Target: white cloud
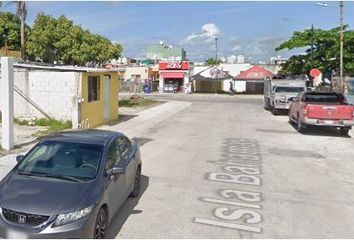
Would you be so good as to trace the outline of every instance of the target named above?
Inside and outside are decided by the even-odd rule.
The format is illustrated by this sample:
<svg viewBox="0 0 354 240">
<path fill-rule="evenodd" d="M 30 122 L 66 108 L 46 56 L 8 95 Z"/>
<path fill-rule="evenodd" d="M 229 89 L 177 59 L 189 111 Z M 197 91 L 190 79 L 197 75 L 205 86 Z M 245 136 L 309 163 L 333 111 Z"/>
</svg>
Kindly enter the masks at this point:
<svg viewBox="0 0 354 240">
<path fill-rule="evenodd" d="M 240 45 L 235 45 L 234 48 L 233 46 L 231 50 L 234 51 L 238 51 L 242 48 L 241 47 Z"/>
<path fill-rule="evenodd" d="M 210 42 L 212 41 L 221 34 L 221 32 L 219 28 L 213 23 L 207 23 L 202 26 L 201 31 L 197 33 L 193 33 L 185 38 L 181 43 L 184 44 L 194 43 L 202 41 L 203 42 Z"/>
</svg>

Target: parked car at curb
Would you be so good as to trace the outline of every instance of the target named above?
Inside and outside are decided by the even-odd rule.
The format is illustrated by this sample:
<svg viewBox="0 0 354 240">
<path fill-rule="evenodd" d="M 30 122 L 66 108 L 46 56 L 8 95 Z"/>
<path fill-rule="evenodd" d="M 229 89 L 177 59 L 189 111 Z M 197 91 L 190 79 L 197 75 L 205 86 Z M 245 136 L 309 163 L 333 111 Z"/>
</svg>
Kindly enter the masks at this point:
<svg viewBox="0 0 354 240">
<path fill-rule="evenodd" d="M 43 140 L 35 146 L 24 156 L 17 156 L 17 164 L 0 183 L 0 237 L 5 238 L 104 238 L 107 226 L 118 209 L 125 201 L 128 196 L 135 197 L 139 196 L 142 165 L 138 144 L 130 141 L 123 133 L 99 130 L 87 130 L 83 131 L 63 132 Z"/>
<path fill-rule="evenodd" d="M 301 92 L 296 98 L 292 99 L 293 101 L 290 106 L 289 113 L 289 121 L 296 123 L 297 130 L 302 133 L 306 126 L 324 126 L 338 128 L 341 134 L 346 136 L 354 124 L 354 106 L 348 103 L 343 95 L 339 93 L 333 92 L 311 91 L 304 92 Z"/>
</svg>

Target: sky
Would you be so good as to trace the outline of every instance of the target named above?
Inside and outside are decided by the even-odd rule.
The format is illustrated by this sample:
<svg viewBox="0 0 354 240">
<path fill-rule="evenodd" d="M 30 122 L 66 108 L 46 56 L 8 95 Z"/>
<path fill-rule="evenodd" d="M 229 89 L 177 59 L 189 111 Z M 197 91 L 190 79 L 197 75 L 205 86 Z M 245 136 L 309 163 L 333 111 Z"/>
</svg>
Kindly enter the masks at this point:
<svg viewBox="0 0 354 240">
<path fill-rule="evenodd" d="M 215 56 L 215 37 L 218 37 L 218 56 L 226 57 L 241 54 L 255 62 L 263 61 L 268 62 L 270 57 L 280 55 L 286 58 L 297 51 L 285 51 L 275 52 L 274 48 L 291 36 L 294 31 L 301 31 L 314 25 L 315 28 L 329 29 L 339 25 L 339 11 L 338 2 L 327 2 L 329 7 L 321 7 L 310 1 L 300 2 L 284 2 L 280 1 L 274 2 L 223 2 L 219 1 L 211 2 L 100 2 L 63 2 L 58 1 L 54 2 L 27 2 L 28 13 L 27 24 L 31 26 L 37 14 L 41 12 L 57 17 L 64 15 L 75 23 L 96 34 L 100 34 L 115 42 L 122 44 L 123 48 L 123 56 L 137 58 L 145 58 L 146 48 L 149 44 L 156 44 L 163 40 L 165 44 L 184 48 L 187 52 L 187 58 L 194 62 L 203 61 L 207 58 Z M 350 30 L 354 28 L 354 2 L 344 2 L 344 22 L 349 25 Z M 6 4 L 4 11 L 15 11 L 13 6 Z"/>
</svg>

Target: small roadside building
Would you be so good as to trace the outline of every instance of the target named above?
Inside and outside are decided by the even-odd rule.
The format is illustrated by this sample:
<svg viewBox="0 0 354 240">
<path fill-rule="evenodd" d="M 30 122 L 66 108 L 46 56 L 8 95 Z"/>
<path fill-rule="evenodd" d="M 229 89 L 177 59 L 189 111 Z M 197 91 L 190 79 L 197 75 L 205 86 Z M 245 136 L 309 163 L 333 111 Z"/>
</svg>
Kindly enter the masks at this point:
<svg viewBox="0 0 354 240">
<path fill-rule="evenodd" d="M 95 127 L 116 119 L 118 116 L 118 97 L 119 81 L 118 74 L 122 69 L 85 68 L 83 67 L 61 66 L 45 66 L 30 64 L 15 63 L 14 68 L 14 117 L 21 118 L 35 117 L 39 118 L 48 117 L 58 120 L 71 121 L 74 128 L 84 127 L 87 128 Z M 2 108 L 0 102 L 0 109 Z"/>
<path fill-rule="evenodd" d="M 191 76 L 192 85 L 193 87 L 193 91 L 198 93 L 220 93 L 229 92 L 230 86 L 230 82 L 234 83 L 233 78 L 229 73 L 223 72 L 221 68 L 214 66 L 213 67 L 209 67 L 200 72 L 195 75 Z"/>
<path fill-rule="evenodd" d="M 160 61 L 159 64 L 159 93 L 166 93 L 183 92 L 187 89 L 189 82 L 189 77 L 191 73 L 193 66 L 191 62 L 187 61 Z"/>
<path fill-rule="evenodd" d="M 235 77 L 235 91 L 238 92 L 244 92 L 250 94 L 263 94 L 264 83 L 264 79 L 269 78 L 273 78 L 274 74 L 260 66 L 256 65 L 242 72 Z"/>
</svg>

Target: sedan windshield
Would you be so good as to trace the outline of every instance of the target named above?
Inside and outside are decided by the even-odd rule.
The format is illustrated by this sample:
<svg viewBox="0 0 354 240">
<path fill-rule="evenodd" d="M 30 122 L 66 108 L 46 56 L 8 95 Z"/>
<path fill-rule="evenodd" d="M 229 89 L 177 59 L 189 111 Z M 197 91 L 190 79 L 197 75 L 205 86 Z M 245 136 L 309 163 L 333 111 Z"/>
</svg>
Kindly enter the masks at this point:
<svg viewBox="0 0 354 240">
<path fill-rule="evenodd" d="M 280 87 L 276 87 L 275 92 L 282 93 L 296 93 L 300 92 L 304 90 L 304 87 L 282 87 L 278 86 Z"/>
<path fill-rule="evenodd" d="M 51 178 L 55 178 L 70 181 L 87 180 L 95 178 L 100 162 L 103 147 L 99 145 L 65 142 L 46 141 L 41 144 L 36 146 L 19 164 L 16 170 L 17 174 L 27 175 Z"/>
</svg>

